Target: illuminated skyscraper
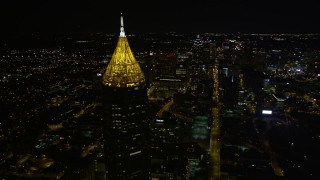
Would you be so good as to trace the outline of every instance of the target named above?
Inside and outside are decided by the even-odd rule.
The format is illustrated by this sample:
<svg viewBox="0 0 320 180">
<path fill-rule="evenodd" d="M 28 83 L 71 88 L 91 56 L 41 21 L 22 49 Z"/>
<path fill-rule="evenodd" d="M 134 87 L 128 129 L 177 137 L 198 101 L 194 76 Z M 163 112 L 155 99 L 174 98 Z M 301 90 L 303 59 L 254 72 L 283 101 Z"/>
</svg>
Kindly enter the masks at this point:
<svg viewBox="0 0 320 180">
<path fill-rule="evenodd" d="M 125 34 L 123 24 L 123 18 L 121 15 L 121 23 L 120 34 L 116 48 L 103 76 L 102 82 L 104 90 L 104 99 L 106 106 L 106 117 L 104 131 L 105 142 L 106 170 L 107 178 L 112 180 L 121 179 L 148 179 L 147 162 L 148 162 L 146 150 L 146 145 L 148 125 L 146 115 L 146 110 L 147 96 L 144 75 L 132 52 Z"/>
<path fill-rule="evenodd" d="M 193 57 L 192 57 L 194 62 L 199 63 L 201 62 L 199 61 L 203 61 L 203 41 L 201 37 L 199 36 L 201 35 L 197 35 L 197 38 L 194 40 L 192 48 Z"/>
</svg>

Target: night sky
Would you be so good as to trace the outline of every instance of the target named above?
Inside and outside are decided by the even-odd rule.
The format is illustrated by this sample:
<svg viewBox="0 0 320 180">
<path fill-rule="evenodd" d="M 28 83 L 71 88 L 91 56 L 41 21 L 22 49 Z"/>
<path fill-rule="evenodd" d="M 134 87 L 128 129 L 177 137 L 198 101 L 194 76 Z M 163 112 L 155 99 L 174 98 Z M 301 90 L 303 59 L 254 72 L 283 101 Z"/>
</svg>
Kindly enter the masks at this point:
<svg viewBox="0 0 320 180">
<path fill-rule="evenodd" d="M 92 1 L 56 0 L 26 1 L 13 1 L 5 2 L 1 1 L 0 6 L 1 24 L 2 32 L 8 34 L 38 32 L 108 32 L 113 33 L 119 31 L 119 17 L 121 12 L 124 12 L 125 27 L 126 33 L 154 32 L 167 32 L 171 31 L 184 32 L 232 32 L 255 33 L 320 33 L 320 28 L 318 6 L 313 2 L 308 2 L 308 0 L 297 2 L 284 2 L 280 0 L 258 0 L 254 1 L 246 0 L 216 0 L 206 1 L 200 0 L 170 1 L 166 0 L 160 1 L 145 1 L 146 3 L 136 3 L 138 0 L 124 1 L 122 2 L 118 0 Z"/>
</svg>

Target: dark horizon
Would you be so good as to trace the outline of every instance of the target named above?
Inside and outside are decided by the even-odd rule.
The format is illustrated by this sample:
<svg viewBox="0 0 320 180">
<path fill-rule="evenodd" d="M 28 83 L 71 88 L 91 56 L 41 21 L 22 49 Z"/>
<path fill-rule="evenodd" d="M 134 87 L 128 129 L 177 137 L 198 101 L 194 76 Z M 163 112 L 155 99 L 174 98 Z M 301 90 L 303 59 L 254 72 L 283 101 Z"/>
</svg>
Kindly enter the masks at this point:
<svg viewBox="0 0 320 180">
<path fill-rule="evenodd" d="M 238 32 L 243 33 L 320 33 L 320 27 L 317 22 L 316 7 L 314 3 L 300 2 L 290 2 L 292 3 L 267 1 L 261 2 L 252 2 L 248 1 L 240 2 L 229 0 L 224 2 L 216 1 L 206 2 L 200 1 L 196 3 L 192 4 L 188 2 L 181 3 L 177 2 L 174 4 L 166 1 L 147 4 L 137 4 L 116 2 L 112 4 L 105 2 L 59 2 L 16 2 L 1 2 L 1 21 L 3 24 L 2 32 L 9 36 L 16 34 L 28 34 L 36 32 L 45 33 L 103 32 L 112 33 L 117 33 L 119 29 L 120 12 L 124 13 L 125 29 L 128 34 L 152 32 L 193 32 L 232 33 Z"/>
</svg>

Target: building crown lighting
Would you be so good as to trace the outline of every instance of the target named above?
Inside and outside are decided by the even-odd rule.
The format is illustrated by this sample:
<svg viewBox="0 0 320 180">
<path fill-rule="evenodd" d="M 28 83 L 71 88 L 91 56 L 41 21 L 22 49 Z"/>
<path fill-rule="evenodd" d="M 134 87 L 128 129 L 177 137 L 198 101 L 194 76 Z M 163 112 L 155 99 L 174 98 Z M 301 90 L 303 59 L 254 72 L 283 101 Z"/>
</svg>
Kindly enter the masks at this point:
<svg viewBox="0 0 320 180">
<path fill-rule="evenodd" d="M 110 87 L 136 87 L 141 85 L 145 83 L 145 77 L 141 69 L 139 64 L 136 60 L 132 52 L 127 39 L 125 35 L 123 24 L 123 17 L 121 13 L 121 19 L 120 35 L 117 44 L 116 48 L 103 76 L 103 85 Z"/>
</svg>

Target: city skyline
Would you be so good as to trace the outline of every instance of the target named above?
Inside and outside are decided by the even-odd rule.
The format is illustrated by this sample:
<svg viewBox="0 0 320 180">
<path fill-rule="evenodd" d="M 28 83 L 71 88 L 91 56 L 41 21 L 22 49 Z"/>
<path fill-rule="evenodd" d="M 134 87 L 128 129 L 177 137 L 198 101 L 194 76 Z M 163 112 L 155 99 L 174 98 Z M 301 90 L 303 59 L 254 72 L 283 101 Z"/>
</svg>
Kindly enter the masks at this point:
<svg viewBox="0 0 320 180">
<path fill-rule="evenodd" d="M 156 2 L 145 4 L 141 3 L 109 2 L 62 2 L 58 1 L 52 2 L 20 2 L 16 1 L 10 2 L 2 2 L 1 20 L 4 25 L 4 32 L 8 34 L 23 33 L 46 32 L 98 32 L 117 32 L 119 23 L 118 18 L 122 12 L 129 23 L 125 24 L 128 33 L 159 32 L 168 32 L 172 31 L 183 32 L 232 32 L 255 33 L 315 33 L 319 32 L 320 28 L 316 20 L 316 6 L 310 2 L 283 2 L 269 1 L 255 2 L 247 1 L 241 2 L 229 0 L 227 1 L 212 1 L 206 2 L 200 1 L 196 3 L 182 2 L 171 3 L 166 1 Z"/>
<path fill-rule="evenodd" d="M 318 170 L 320 142 L 319 123 L 320 108 L 319 81 L 320 34 L 286 34 L 198 33 L 149 33 L 142 35 L 127 34 L 127 27 L 137 24 L 127 24 L 128 20 L 117 16 L 117 34 L 87 32 L 53 36 L 49 34 L 33 34 L 27 38 L 17 38 L 16 43 L 3 41 L 0 61 L 3 68 L 0 77 L 0 112 L 1 116 L 0 127 L 1 158 L 0 177 L 6 179 L 122 179 L 206 179 L 210 180 L 223 179 L 315 179 L 320 177 Z"/>
<path fill-rule="evenodd" d="M 0 15 L 4 29 L 0 36 L 0 62 L 2 67 L 0 74 L 0 178 L 5 179 L 44 179 L 133 180 L 198 179 L 205 180 L 240 179 L 319 179 L 320 147 L 320 33 L 315 14 L 316 7 L 311 4 L 268 2 L 238 2 L 230 0 L 223 2 L 214 0 L 207 2 L 173 4 L 168 2 L 153 2 L 144 6 L 120 1 L 115 3 L 105 2 L 9 2 L 1 4 Z"/>
</svg>

